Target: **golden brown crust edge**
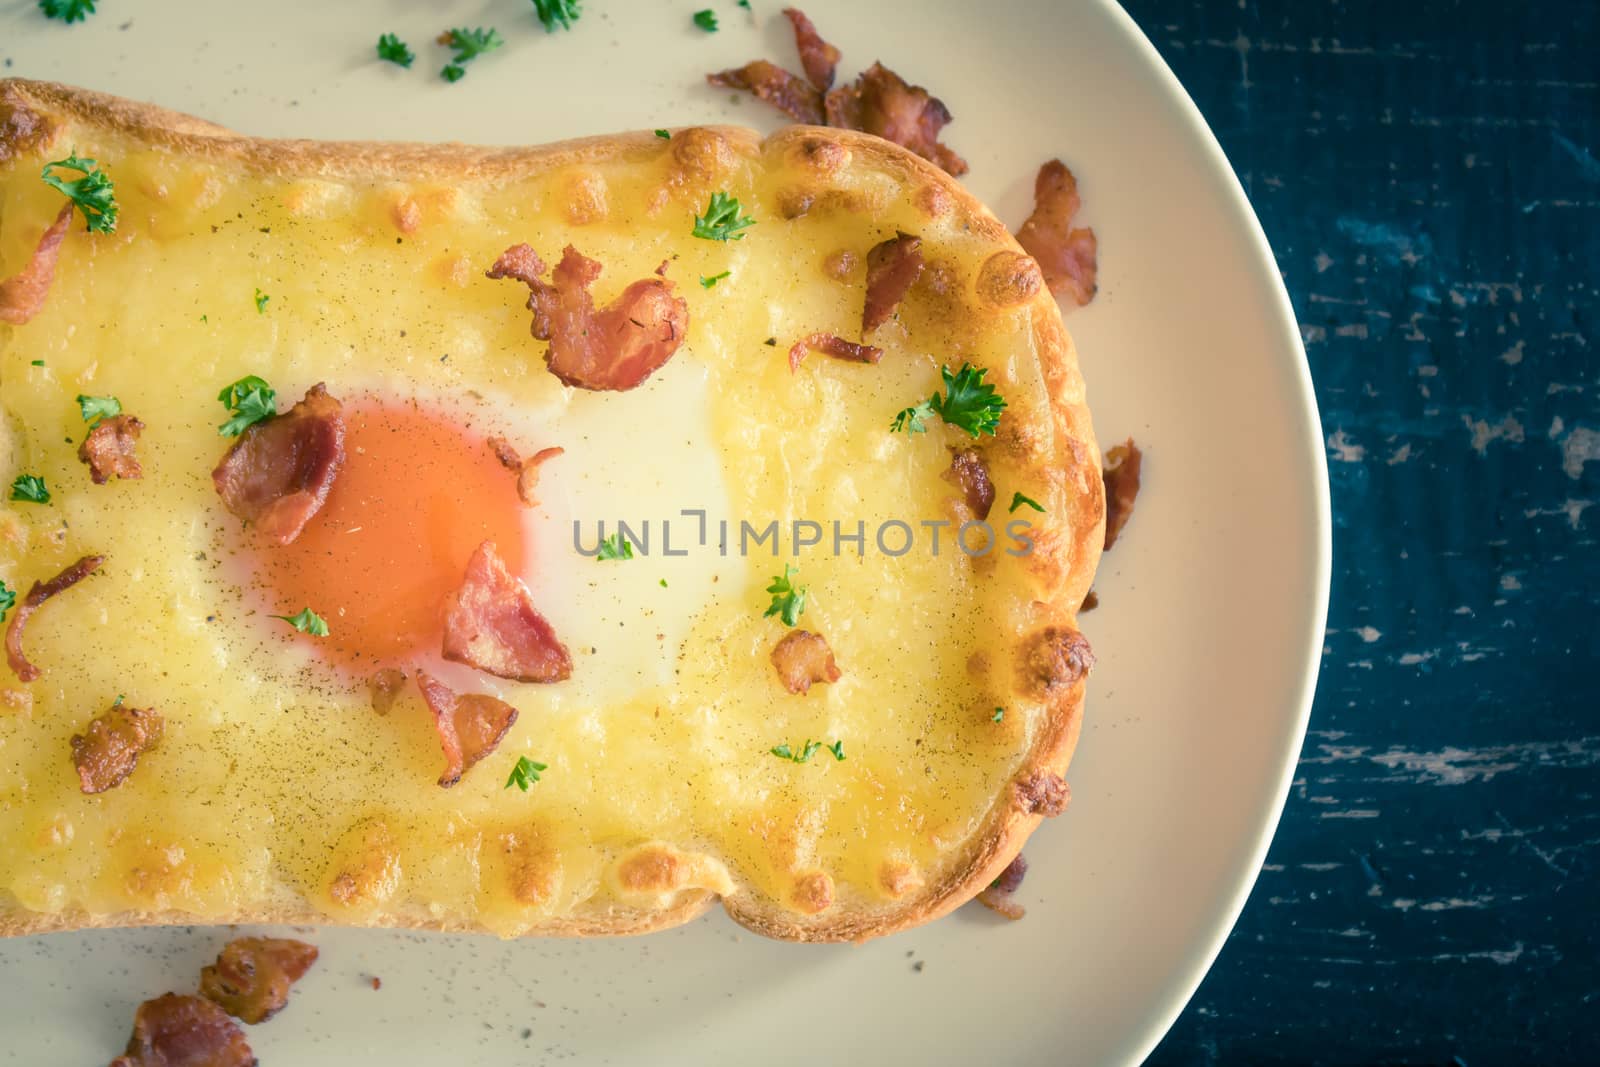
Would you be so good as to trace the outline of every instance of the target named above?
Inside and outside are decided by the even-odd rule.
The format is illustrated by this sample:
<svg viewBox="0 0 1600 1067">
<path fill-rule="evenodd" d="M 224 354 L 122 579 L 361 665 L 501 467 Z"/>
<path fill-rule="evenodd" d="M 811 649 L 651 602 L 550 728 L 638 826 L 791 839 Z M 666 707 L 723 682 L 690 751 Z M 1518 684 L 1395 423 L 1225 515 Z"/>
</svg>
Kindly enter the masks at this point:
<svg viewBox="0 0 1600 1067">
<path fill-rule="evenodd" d="M 204 159 L 227 159 L 261 170 L 305 176 L 410 179 L 490 179 L 590 160 L 641 157 L 660 150 L 651 132 L 587 138 L 531 147 L 487 148 L 460 145 L 256 139 L 173 110 L 55 83 L 0 79 L 0 164 L 29 146 L 12 140 L 50 137 L 57 116 L 92 124 Z M 1072 341 L 1039 272 L 1008 231 L 981 202 L 938 167 L 888 142 L 853 131 L 793 125 L 763 140 L 753 130 L 717 127 L 737 148 L 749 153 L 818 138 L 840 144 L 878 170 L 897 176 L 910 187 L 935 188 L 943 194 L 929 210 L 958 213 L 978 236 L 995 244 L 1021 268 L 1005 279 L 1008 302 L 1030 307 L 1038 356 L 1047 386 L 1055 430 L 1055 448 L 1044 459 L 1040 473 L 1066 479 L 1071 512 L 1065 524 L 1070 541 L 1035 569 L 1043 587 L 1053 593 L 1045 607 L 1048 617 L 1072 625 L 1098 565 L 1105 523 L 1100 459 Z M 926 887 L 891 913 L 835 914 L 806 919 L 733 896 L 722 901 L 733 920 L 764 936 L 793 941 L 864 941 L 925 923 L 953 911 L 997 878 L 1043 819 L 1018 798 L 1016 784 L 1040 773 L 1064 774 L 1081 732 L 1086 677 L 1051 699 L 1048 718 L 1010 785 L 999 797 L 953 877 Z M 199 924 L 334 925 L 330 916 L 307 907 L 271 905 L 247 913 L 200 917 L 168 910 L 95 915 L 82 912 L 0 914 L 0 937 L 96 928 Z M 693 891 L 661 912 L 616 911 L 547 922 L 524 936 L 618 936 L 655 932 L 692 921 L 718 899 L 715 893 Z M 420 913 L 383 913 L 352 925 L 488 933 L 478 925 L 446 923 Z"/>
</svg>

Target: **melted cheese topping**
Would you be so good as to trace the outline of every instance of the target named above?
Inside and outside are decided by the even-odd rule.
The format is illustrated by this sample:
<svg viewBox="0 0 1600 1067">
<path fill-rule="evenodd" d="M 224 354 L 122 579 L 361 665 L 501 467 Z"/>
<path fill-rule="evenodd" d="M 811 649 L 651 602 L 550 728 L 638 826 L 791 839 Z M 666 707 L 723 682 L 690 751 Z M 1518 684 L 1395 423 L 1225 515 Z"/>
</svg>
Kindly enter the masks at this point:
<svg viewBox="0 0 1600 1067">
<path fill-rule="evenodd" d="M 45 675 L 29 687 L 7 680 L 0 719 L 0 900 L 38 912 L 184 912 L 206 919 L 305 907 L 351 922 L 407 917 L 516 935 L 671 905 L 685 893 L 750 894 L 796 912 L 883 908 L 940 878 L 1001 796 L 1043 713 L 1012 693 L 1012 653 L 1039 589 L 1025 564 L 998 552 L 976 563 L 921 523 L 951 520 L 950 448 L 970 440 L 937 422 L 923 435 L 888 433 L 893 413 L 934 391 L 940 362 L 988 366 L 1010 405 L 1005 417 L 1051 434 L 1029 312 L 976 308 L 973 281 L 990 245 L 918 210 L 899 182 L 856 166 L 835 173 L 808 213 L 786 221 L 783 208 L 814 179 L 789 161 L 735 159 L 709 183 L 685 178 L 666 143 L 626 161 L 568 166 L 518 180 L 448 186 L 272 177 L 74 130 L 79 153 L 107 161 L 123 211 L 116 236 L 70 234 L 47 306 L 28 326 L 0 330 L 0 392 L 8 425 L 5 481 L 24 470 L 47 478 L 51 505 L 8 504 L 0 520 L 0 577 L 19 591 L 90 551 L 108 556 L 104 572 L 51 602 L 32 619 L 24 644 Z M 510 700 L 521 716 L 498 750 L 449 791 L 437 787 L 441 750 L 414 686 L 381 718 L 370 709 L 365 682 L 322 663 L 311 640 L 266 617 L 271 594 L 251 587 L 237 522 L 221 508 L 208 475 L 221 453 L 219 387 L 252 372 L 274 383 L 285 406 L 319 380 L 337 397 L 367 391 L 451 405 L 479 428 L 568 449 L 544 471 L 525 581 L 574 654 L 569 683 L 521 686 L 460 669 L 450 683 Z M 526 240 L 551 264 L 568 241 L 603 265 L 598 304 L 663 262 L 691 309 L 688 341 L 656 377 L 624 395 L 566 390 L 544 369 L 520 286 L 483 278 L 499 252 Z M 813 330 L 859 338 L 865 253 L 899 228 L 923 235 L 930 274 L 874 340 L 887 350 L 880 366 L 849 365 L 814 353 L 791 375 L 787 346 Z M 123 785 L 95 797 L 78 792 L 68 741 L 118 695 L 163 714 L 166 734 Z M 826 636 L 844 676 L 801 697 L 783 690 L 768 656 L 787 628 L 764 614 L 767 584 L 789 562 L 810 595 L 800 626 Z M 142 480 L 94 487 L 73 453 L 85 430 L 73 398 L 110 393 L 145 421 Z M 28 156 L 0 175 L 0 276 L 16 272 L 59 203 Z M 571 523 L 592 548 L 598 519 L 652 522 L 651 554 L 605 564 L 573 552 Z M 688 236 L 710 189 L 727 189 L 757 221 L 743 240 L 720 244 Z M 1019 483 L 992 451 L 997 527 L 1014 490 L 1058 506 L 1059 486 Z M 907 524 L 917 543 L 897 558 L 880 551 L 875 532 L 892 520 Z M 768 752 L 810 740 L 843 743 L 843 762 L 822 750 L 800 765 Z M 549 765 L 529 792 L 503 788 L 519 755 Z M 737 551 L 741 520 L 758 530 L 777 519 L 782 543 Z M 822 544 L 791 555 L 791 522 L 821 523 Z M 823 265 L 843 251 L 858 261 L 845 282 L 827 276 Z M 833 548 L 833 521 L 867 539 Z M 662 520 L 685 557 L 662 555 Z M 698 278 L 731 272 L 709 290 Z"/>
</svg>

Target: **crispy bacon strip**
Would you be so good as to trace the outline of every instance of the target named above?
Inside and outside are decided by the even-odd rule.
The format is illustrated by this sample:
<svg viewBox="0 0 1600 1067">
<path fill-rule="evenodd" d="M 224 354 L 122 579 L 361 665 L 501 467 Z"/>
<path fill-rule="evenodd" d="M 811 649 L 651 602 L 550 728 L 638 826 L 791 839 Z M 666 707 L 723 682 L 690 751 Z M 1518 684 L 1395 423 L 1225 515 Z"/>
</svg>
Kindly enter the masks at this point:
<svg viewBox="0 0 1600 1067">
<path fill-rule="evenodd" d="M 512 575 L 501 560 L 492 541 L 485 541 L 476 549 L 467 566 L 462 587 L 447 601 L 442 656 L 497 676 L 523 682 L 556 682 L 570 678 L 572 667 L 570 655 L 547 620 L 536 609 L 524 582 Z"/>
<path fill-rule="evenodd" d="M 25 625 L 33 613 L 50 598 L 70 588 L 98 569 L 104 561 L 105 556 L 84 556 L 44 584 L 35 581 L 13 615 L 6 631 L 5 644 L 8 664 L 22 682 L 30 682 L 38 678 L 42 672 L 28 661 L 23 651 L 21 641 Z"/>
<path fill-rule="evenodd" d="M 43 233 L 30 260 L 18 274 L 0 281 L 0 321 L 12 325 L 24 325 L 42 309 L 53 281 L 61 245 L 68 231 L 74 206 L 70 200 L 60 210 L 54 221 Z"/>
<path fill-rule="evenodd" d="M 381 668 L 369 678 L 368 684 L 372 707 L 379 715 L 386 715 L 391 709 L 408 678 L 404 672 L 395 668 Z"/>
<path fill-rule="evenodd" d="M 839 49 L 823 40 L 810 19 L 797 8 L 785 8 L 782 13 L 789 19 L 794 31 L 803 69 L 812 85 L 821 92 L 827 92 L 833 85 L 836 66 L 842 56 Z"/>
<path fill-rule="evenodd" d="M 292 985 L 305 975 L 320 954 L 315 946 L 293 939 L 248 937 L 233 940 L 223 948 L 215 964 L 206 967 L 201 971 L 200 994 L 246 1024 L 257 1024 L 270 1018 L 286 1005 Z"/>
<path fill-rule="evenodd" d="M 155 746 L 162 735 L 163 719 L 156 711 L 113 704 L 106 712 L 91 721 L 83 735 L 75 735 L 70 739 L 73 761 L 84 794 L 99 794 L 120 785 L 134 770 L 141 755 Z"/>
<path fill-rule="evenodd" d="M 229 511 L 253 526 L 259 536 L 282 546 L 291 543 L 322 507 L 343 464 L 345 425 L 340 402 L 328 394 L 323 383 L 316 384 L 289 412 L 247 427 L 211 474 L 216 490 Z"/>
<path fill-rule="evenodd" d="M 984 460 L 980 452 L 975 449 L 953 450 L 951 466 L 940 477 L 961 489 L 966 505 L 976 520 L 986 520 L 994 502 L 995 491 Z"/>
<path fill-rule="evenodd" d="M 217 1005 L 201 997 L 169 993 L 141 1004 L 137 1010 L 132 1033 L 123 1055 L 113 1060 L 109 1067 L 254 1067 L 258 1062 L 238 1025 Z"/>
<path fill-rule="evenodd" d="M 136 455 L 136 445 L 145 425 L 137 417 L 125 414 L 104 419 L 90 430 L 77 452 L 78 459 L 89 466 L 93 484 L 104 484 L 113 476 L 122 479 L 138 479 L 142 477 L 142 469 Z"/>
<path fill-rule="evenodd" d="M 738 89 L 751 92 L 758 98 L 776 107 L 797 122 L 820 126 L 824 120 L 823 93 L 798 76 L 768 61 L 757 59 L 740 68 L 729 69 L 707 75 L 707 82 L 714 87 Z"/>
<path fill-rule="evenodd" d="M 530 287 L 528 306 L 534 313 L 531 331 L 534 338 L 551 342 L 545 358 L 550 371 L 566 385 L 593 390 L 629 390 L 639 385 L 671 358 L 683 340 L 688 326 L 687 303 L 674 295 L 674 283 L 658 276 L 634 282 L 606 307 L 597 311 L 588 287 L 601 275 L 602 266 L 566 245 L 561 262 L 553 270 L 550 283 L 542 282 L 543 263 L 529 245 L 521 244 L 506 250 L 488 273 L 490 279 L 515 278 Z"/>
<path fill-rule="evenodd" d="M 1081 205 L 1074 174 L 1057 158 L 1042 165 L 1036 179 L 1034 211 L 1016 233 L 1017 241 L 1039 265 L 1048 288 L 1055 294 L 1080 306 L 1090 303 L 1097 291 L 1097 238 L 1091 228 L 1073 228 L 1072 223 Z"/>
<path fill-rule="evenodd" d="M 793 630 L 777 643 L 770 655 L 780 680 L 788 692 L 797 695 L 805 695 L 813 684 L 835 682 L 842 676 L 827 641 L 819 634 L 797 629 Z"/>
<path fill-rule="evenodd" d="M 856 363 L 877 364 L 883 355 L 883 350 L 874 346 L 853 343 L 831 334 L 813 333 L 796 342 L 789 350 L 788 357 L 791 373 L 797 370 L 808 351 L 813 349 L 835 358 Z"/>
<path fill-rule="evenodd" d="M 897 231 L 896 236 L 878 244 L 868 253 L 866 292 L 863 316 L 863 337 L 888 320 L 894 313 L 910 288 L 922 274 L 924 267 L 920 237 Z"/>
<path fill-rule="evenodd" d="M 418 670 L 417 681 L 434 720 L 446 761 L 446 768 L 437 783 L 442 787 L 449 788 L 458 782 L 463 774 L 483 758 L 493 752 L 517 718 L 517 710 L 509 704 L 487 695 L 475 694 L 459 695 L 426 673 Z"/>
<path fill-rule="evenodd" d="M 517 475 L 517 486 L 519 498 L 527 506 L 535 506 L 539 503 L 535 495 L 539 479 L 539 471 L 543 463 L 563 454 L 565 450 L 561 447 L 550 447 L 540 450 L 525 461 L 508 440 L 502 437 L 491 437 L 488 444 L 501 464 Z"/>
<path fill-rule="evenodd" d="M 824 99 L 827 125 L 863 131 L 885 138 L 933 162 L 955 177 L 970 169 L 964 159 L 939 142 L 940 131 L 953 119 L 945 105 L 922 87 L 910 85 L 893 72 L 876 62 L 852 84 L 832 90 Z"/>
<path fill-rule="evenodd" d="M 1024 880 L 1029 865 L 1020 852 L 994 881 L 977 895 L 978 901 L 988 908 L 1015 922 L 1025 916 L 1025 908 L 1012 897 Z"/>
<path fill-rule="evenodd" d="M 1106 499 L 1105 549 L 1109 550 L 1131 517 L 1140 485 L 1142 453 L 1130 437 L 1123 445 L 1115 446 L 1108 450 L 1103 473 Z"/>
</svg>

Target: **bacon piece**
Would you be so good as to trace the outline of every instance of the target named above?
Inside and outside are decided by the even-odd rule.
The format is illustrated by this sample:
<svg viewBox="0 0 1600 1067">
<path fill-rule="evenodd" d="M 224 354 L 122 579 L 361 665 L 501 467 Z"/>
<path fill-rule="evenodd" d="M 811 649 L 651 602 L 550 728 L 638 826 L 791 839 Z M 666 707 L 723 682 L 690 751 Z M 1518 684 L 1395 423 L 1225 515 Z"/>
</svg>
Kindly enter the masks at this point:
<svg viewBox="0 0 1600 1067">
<path fill-rule="evenodd" d="M 519 497 L 526 506 L 535 506 L 539 503 L 535 495 L 539 478 L 539 470 L 543 463 L 565 453 L 562 447 L 551 447 L 540 450 L 525 461 L 508 440 L 502 437 L 491 437 L 488 442 L 496 457 L 503 466 L 517 474 L 517 487 Z"/>
<path fill-rule="evenodd" d="M 1091 589 L 1085 596 L 1079 610 L 1080 614 L 1091 611 L 1099 606 L 1099 599 L 1097 593 Z"/>
<path fill-rule="evenodd" d="M 283 546 L 292 542 L 323 505 L 343 463 L 345 425 L 340 402 L 328 394 L 323 383 L 316 384 L 288 412 L 247 427 L 212 473 L 215 488 L 229 512 L 253 525 L 258 535 Z"/>
<path fill-rule="evenodd" d="M 1049 772 L 1039 772 L 1024 781 L 1015 783 L 1015 792 L 1019 804 L 1025 813 L 1054 817 L 1064 812 L 1071 798 L 1070 788 L 1062 776 Z"/>
<path fill-rule="evenodd" d="M 1123 445 L 1115 446 L 1108 450 L 1103 472 L 1106 500 L 1106 515 L 1104 548 L 1109 550 L 1131 517 L 1140 486 L 1142 453 L 1130 437 Z"/>
<path fill-rule="evenodd" d="M 465 772 L 486 756 L 492 753 L 515 722 L 518 714 L 514 707 L 493 697 L 479 694 L 459 695 L 426 673 L 418 670 L 417 681 L 434 721 L 448 765 L 437 783 L 446 789 L 457 783 Z"/>
<path fill-rule="evenodd" d="M 1019 889 L 1027 872 L 1028 864 L 1020 852 L 992 883 L 977 894 L 978 901 L 988 908 L 1013 921 L 1024 918 L 1025 908 L 1013 898 L 1013 894 Z"/>
<path fill-rule="evenodd" d="M 258 1062 L 238 1025 L 217 1005 L 201 997 L 169 993 L 141 1004 L 137 1010 L 132 1033 L 123 1055 L 113 1060 L 109 1067 L 254 1067 Z"/>
<path fill-rule="evenodd" d="M 53 281 L 61 245 L 68 231 L 74 206 L 70 201 L 61 208 L 52 224 L 45 229 L 31 258 L 18 274 L 0 281 L 0 321 L 12 325 L 24 325 L 42 309 Z"/>
<path fill-rule="evenodd" d="M 813 333 L 796 342 L 789 350 L 788 358 L 791 372 L 796 371 L 808 351 L 813 349 L 835 358 L 858 363 L 877 364 L 883 355 L 882 349 L 869 345 L 852 343 L 831 334 Z"/>
<path fill-rule="evenodd" d="M 8 664 L 22 682 L 31 682 L 40 676 L 41 671 L 27 660 L 21 645 L 23 630 L 29 618 L 40 606 L 52 597 L 70 588 L 98 569 L 104 561 L 105 556 L 85 556 L 45 583 L 35 581 L 12 617 L 6 632 L 5 643 Z"/>
<path fill-rule="evenodd" d="M 982 455 L 977 449 L 953 450 L 951 466 L 940 477 L 961 489 L 966 505 L 977 520 L 985 520 L 990 512 L 995 498 L 995 491 Z"/>
<path fill-rule="evenodd" d="M 1019 681 L 1024 693 L 1037 698 L 1047 698 L 1074 685 L 1087 675 L 1095 663 L 1095 657 L 1086 638 L 1079 632 L 1067 626 L 1051 625 L 1036 631 L 1025 642 L 1018 666 Z"/>
<path fill-rule="evenodd" d="M 497 676 L 523 682 L 556 682 L 570 678 L 572 666 L 569 654 L 546 619 L 534 607 L 530 593 L 522 581 L 512 575 L 501 560 L 493 542 L 485 541 L 477 548 L 468 563 L 463 584 L 447 603 L 442 656 Z"/>
<path fill-rule="evenodd" d="M 407 680 L 406 674 L 397 668 L 384 668 L 375 672 L 369 679 L 368 683 L 372 707 L 381 716 L 389 712 Z"/>
<path fill-rule="evenodd" d="M 782 13 L 788 18 L 793 28 L 802 65 L 808 79 L 819 91 L 826 92 L 832 87 L 835 75 L 835 68 L 841 57 L 839 49 L 823 40 L 810 19 L 797 8 L 785 8 Z"/>
<path fill-rule="evenodd" d="M 823 92 L 810 85 L 802 78 L 768 61 L 757 59 L 740 68 L 729 69 L 707 75 L 707 82 L 714 87 L 745 90 L 778 109 L 799 123 L 822 125 L 824 120 Z"/>
<path fill-rule="evenodd" d="M 113 476 L 123 479 L 138 479 L 142 477 L 142 469 L 136 457 L 136 445 L 145 425 L 137 417 L 125 414 L 104 419 L 91 429 L 78 449 L 77 455 L 80 461 L 88 465 L 93 483 L 104 484 Z"/>
<path fill-rule="evenodd" d="M 673 295 L 673 283 L 658 276 L 634 282 L 604 309 L 596 310 L 588 287 L 601 275 L 602 266 L 567 245 L 549 283 L 542 282 L 543 263 L 529 245 L 521 244 L 506 250 L 487 274 L 491 279 L 514 278 L 530 287 L 528 306 L 534 313 L 531 331 L 534 338 L 551 342 L 545 358 L 550 371 L 565 385 L 594 390 L 629 390 L 639 385 L 671 358 L 683 340 L 688 326 L 687 302 Z"/>
<path fill-rule="evenodd" d="M 827 641 L 819 634 L 797 629 L 792 631 L 777 643 L 771 654 L 771 659 L 785 688 L 792 694 L 805 695 L 813 684 L 835 682 L 842 676 Z"/>
<path fill-rule="evenodd" d="M 84 735 L 73 735 L 70 741 L 74 765 L 81 782 L 81 791 L 86 794 L 98 794 L 121 784 L 134 770 L 141 755 L 155 746 L 161 737 L 164 720 L 156 711 L 114 704 L 104 713 L 90 722 Z"/>
<path fill-rule="evenodd" d="M 203 968 L 200 980 L 200 994 L 246 1024 L 257 1024 L 270 1018 L 286 1005 L 292 985 L 305 975 L 320 954 L 315 946 L 293 939 L 246 937 L 229 942 L 220 953 L 215 964 Z"/>
<path fill-rule="evenodd" d="M 920 237 L 897 231 L 896 236 L 878 244 L 868 253 L 866 292 L 863 316 L 863 335 L 869 333 L 891 317 L 910 288 L 923 272 L 924 262 L 920 249 Z"/>
<path fill-rule="evenodd" d="M 961 176 L 969 169 L 964 159 L 938 141 L 941 129 L 953 119 L 944 104 L 921 87 L 910 85 L 893 72 L 876 62 L 852 84 L 832 90 L 825 98 L 827 125 L 862 131 L 885 138 L 935 163 L 953 176 Z"/>
<path fill-rule="evenodd" d="M 1018 242 L 1039 265 L 1048 289 L 1080 307 L 1090 302 L 1097 292 L 1097 239 L 1091 228 L 1073 228 L 1071 224 L 1081 205 L 1074 174 L 1056 158 L 1042 165 L 1036 179 L 1034 211 L 1015 234 Z"/>
</svg>

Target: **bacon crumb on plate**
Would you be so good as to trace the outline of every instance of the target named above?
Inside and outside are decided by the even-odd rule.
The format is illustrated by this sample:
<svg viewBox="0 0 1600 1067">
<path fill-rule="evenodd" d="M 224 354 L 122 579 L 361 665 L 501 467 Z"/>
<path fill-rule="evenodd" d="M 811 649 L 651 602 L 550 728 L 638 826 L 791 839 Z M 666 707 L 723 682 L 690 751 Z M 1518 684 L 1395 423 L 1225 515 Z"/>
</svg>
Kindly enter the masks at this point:
<svg viewBox="0 0 1600 1067">
<path fill-rule="evenodd" d="M 1086 227 L 1074 228 L 1072 224 L 1081 204 L 1075 176 L 1059 159 L 1052 159 L 1041 167 L 1035 182 L 1035 206 L 1033 212 L 1016 233 L 1017 241 L 1039 265 L 1047 286 L 1055 294 L 1080 307 L 1089 303 L 1097 293 L 1097 240 L 1093 230 Z"/>
<path fill-rule="evenodd" d="M 26 623 L 33 613 L 50 598 L 70 588 L 100 568 L 105 556 L 87 556 L 81 558 L 57 575 L 44 583 L 35 581 L 11 618 L 5 637 L 7 663 L 22 682 L 33 682 L 42 672 L 27 660 L 21 642 Z"/>
<path fill-rule="evenodd" d="M 866 132 L 893 142 L 936 164 L 953 176 L 959 177 L 970 169 L 964 159 L 939 141 L 940 132 L 953 118 L 946 106 L 923 87 L 912 85 L 877 61 L 851 84 L 832 90 L 825 98 L 827 125 Z"/>
<path fill-rule="evenodd" d="M 247 427 L 211 474 L 216 490 L 228 511 L 252 525 L 259 536 L 280 545 L 290 544 L 321 509 L 345 459 L 345 425 L 340 402 L 328 394 L 323 383 L 316 384 L 289 411 Z"/>
<path fill-rule="evenodd" d="M 842 56 L 839 49 L 822 39 L 811 20 L 797 8 L 786 8 L 781 12 L 790 22 L 794 32 L 802 66 L 808 79 L 817 90 L 825 92 L 832 88 L 837 64 Z"/>
<path fill-rule="evenodd" d="M 133 1030 L 123 1055 L 113 1060 L 109 1067 L 254 1067 L 258 1062 L 239 1027 L 220 1006 L 202 997 L 169 993 L 140 1005 L 136 1012 Z"/>
<path fill-rule="evenodd" d="M 229 942 L 220 953 L 215 963 L 202 969 L 200 985 L 202 995 L 245 1023 L 256 1024 L 269 1019 L 286 1005 L 292 985 L 303 977 L 318 958 L 318 948 L 294 939 L 247 937 Z"/>
<path fill-rule="evenodd" d="M 1023 854 L 1019 853 L 992 883 L 977 894 L 977 900 L 987 908 L 1013 921 L 1022 919 L 1025 915 L 1025 908 L 1013 898 L 1023 882 L 1028 866 Z"/>
<path fill-rule="evenodd" d="M 757 59 L 740 68 L 732 68 L 707 75 L 707 82 L 714 87 L 745 90 L 775 107 L 799 123 L 821 125 L 824 121 L 824 100 L 822 92 L 798 76 L 768 61 Z"/>
<path fill-rule="evenodd" d="M 1130 437 L 1121 445 L 1115 446 L 1107 451 L 1103 473 L 1106 501 L 1106 515 L 1104 549 L 1110 550 L 1131 517 L 1140 487 L 1142 460 L 1142 452 Z"/>
</svg>

